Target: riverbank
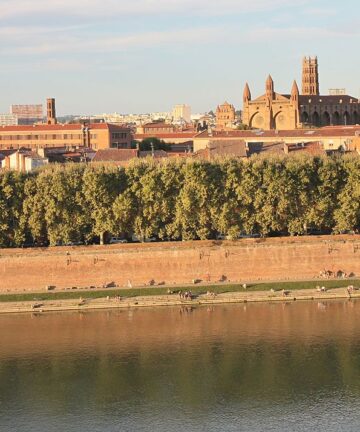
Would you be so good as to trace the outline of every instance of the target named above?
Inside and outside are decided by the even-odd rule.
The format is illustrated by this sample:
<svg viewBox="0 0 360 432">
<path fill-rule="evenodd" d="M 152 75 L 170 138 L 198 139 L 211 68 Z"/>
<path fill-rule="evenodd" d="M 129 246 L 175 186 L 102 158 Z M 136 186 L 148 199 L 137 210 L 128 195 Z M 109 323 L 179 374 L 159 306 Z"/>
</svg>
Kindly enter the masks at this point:
<svg viewBox="0 0 360 432">
<path fill-rule="evenodd" d="M 349 293 L 348 286 L 349 281 L 342 281 L 343 286 L 336 288 L 326 288 L 322 290 L 318 287 L 298 289 L 277 289 L 271 288 L 267 290 L 245 289 L 241 291 L 230 291 L 217 293 L 210 286 L 208 292 L 197 294 L 192 291 L 194 296 L 193 300 L 181 298 L 178 293 L 155 295 L 144 295 L 129 297 L 122 297 L 118 290 L 115 296 L 110 295 L 98 297 L 81 296 L 76 298 L 50 299 L 36 298 L 31 301 L 14 301 L 0 302 L 0 314 L 19 313 L 38 313 L 68 311 L 85 311 L 105 309 L 116 309 L 172 306 L 189 307 L 207 305 L 260 302 L 281 302 L 313 300 L 320 301 L 342 299 L 355 299 L 360 298 L 360 290 L 355 289 L 360 285 L 360 281 L 353 291 Z M 328 283 L 335 283 L 340 281 L 329 281 Z M 288 287 L 292 283 L 286 283 Z M 278 287 L 279 283 L 273 285 Z M 294 282 L 295 286 L 298 282 Z"/>
<path fill-rule="evenodd" d="M 181 286 L 190 285 L 195 281 L 199 283 L 229 283 L 236 284 L 252 281 L 259 283 L 270 281 L 297 281 L 318 279 L 320 285 L 324 280 L 342 277 L 355 279 L 360 273 L 360 235 L 289 237 L 280 238 L 242 239 L 235 241 L 214 241 L 164 242 L 137 244 L 129 244 L 22 249 L 0 249 L 0 293 L 25 293 L 45 291 L 47 286 L 59 291 L 65 290 L 69 291 L 103 287 L 146 287 Z"/>
</svg>

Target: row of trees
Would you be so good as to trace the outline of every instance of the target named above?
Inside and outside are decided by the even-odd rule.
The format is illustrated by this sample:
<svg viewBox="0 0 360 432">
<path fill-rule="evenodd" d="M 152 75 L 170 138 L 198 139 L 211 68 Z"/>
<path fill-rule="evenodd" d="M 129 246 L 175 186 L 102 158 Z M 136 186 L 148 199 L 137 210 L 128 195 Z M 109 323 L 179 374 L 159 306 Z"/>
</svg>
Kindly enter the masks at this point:
<svg viewBox="0 0 360 432">
<path fill-rule="evenodd" d="M 360 229 L 360 158 L 347 156 L 333 158 L 304 156 L 280 157 L 255 157 L 244 161 L 230 158 L 211 162 L 201 161 L 170 161 L 159 163 L 149 160 L 138 160 L 125 169 L 112 166 L 79 165 L 50 166 L 38 172 L 27 174 L 3 171 L 0 175 L 0 247 L 19 246 L 27 242 L 48 242 L 52 245 L 74 241 L 89 241 L 106 233 L 131 235 L 133 233 L 141 239 L 155 235 L 161 239 L 210 239 L 221 233 L 235 238 L 242 233 L 258 233 L 265 236 L 272 233 L 305 234 L 310 228 L 337 232 Z"/>
</svg>

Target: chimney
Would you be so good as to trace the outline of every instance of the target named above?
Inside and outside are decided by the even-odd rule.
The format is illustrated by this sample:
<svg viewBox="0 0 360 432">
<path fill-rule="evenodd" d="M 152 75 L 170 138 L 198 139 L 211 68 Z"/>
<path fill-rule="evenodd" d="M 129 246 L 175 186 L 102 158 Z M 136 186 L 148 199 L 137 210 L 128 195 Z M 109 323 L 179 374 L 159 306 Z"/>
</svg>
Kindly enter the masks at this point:
<svg viewBox="0 0 360 432">
<path fill-rule="evenodd" d="M 53 98 L 48 98 L 47 101 L 47 124 L 49 125 L 53 125 L 57 124 L 56 115 L 55 103 L 55 99 Z"/>
</svg>

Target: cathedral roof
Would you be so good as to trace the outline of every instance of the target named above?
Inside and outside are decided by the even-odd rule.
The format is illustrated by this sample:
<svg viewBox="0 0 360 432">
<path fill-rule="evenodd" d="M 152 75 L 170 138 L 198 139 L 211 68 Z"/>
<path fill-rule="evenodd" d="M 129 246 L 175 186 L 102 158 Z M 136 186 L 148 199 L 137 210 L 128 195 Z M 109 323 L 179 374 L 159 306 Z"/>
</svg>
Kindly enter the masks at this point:
<svg viewBox="0 0 360 432">
<path fill-rule="evenodd" d="M 290 98 L 290 95 L 283 95 L 278 93 L 274 93 L 274 98 L 273 100 L 277 101 L 281 101 L 288 102 Z M 266 94 L 263 95 L 251 101 L 253 103 L 259 102 L 257 103 L 264 102 L 266 99 Z"/>
<path fill-rule="evenodd" d="M 359 103 L 359 100 L 357 98 L 347 95 L 299 95 L 299 101 L 300 105 L 307 105 L 312 104 L 317 105 L 321 104 L 334 105 L 348 104 L 355 103 Z"/>
</svg>

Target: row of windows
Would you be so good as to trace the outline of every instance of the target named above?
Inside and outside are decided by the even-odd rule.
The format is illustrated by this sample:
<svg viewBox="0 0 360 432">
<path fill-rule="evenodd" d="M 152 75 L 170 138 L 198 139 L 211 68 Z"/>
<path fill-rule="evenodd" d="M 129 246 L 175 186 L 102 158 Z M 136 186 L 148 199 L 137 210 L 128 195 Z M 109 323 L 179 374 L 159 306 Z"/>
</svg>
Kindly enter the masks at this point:
<svg viewBox="0 0 360 432">
<path fill-rule="evenodd" d="M 144 128 L 144 133 L 148 134 L 155 133 L 169 133 L 173 132 L 173 129 L 171 128 Z"/>
<path fill-rule="evenodd" d="M 127 133 L 112 133 L 112 138 L 115 139 L 126 139 L 127 137 Z"/>
<path fill-rule="evenodd" d="M 11 141 L 32 140 L 78 140 L 82 139 L 83 135 L 81 134 L 42 134 L 38 135 L 0 135 L 0 140 L 7 141 Z M 96 139 L 98 135 L 94 134 L 91 134 L 91 139 Z"/>
</svg>

